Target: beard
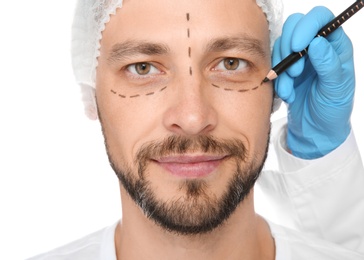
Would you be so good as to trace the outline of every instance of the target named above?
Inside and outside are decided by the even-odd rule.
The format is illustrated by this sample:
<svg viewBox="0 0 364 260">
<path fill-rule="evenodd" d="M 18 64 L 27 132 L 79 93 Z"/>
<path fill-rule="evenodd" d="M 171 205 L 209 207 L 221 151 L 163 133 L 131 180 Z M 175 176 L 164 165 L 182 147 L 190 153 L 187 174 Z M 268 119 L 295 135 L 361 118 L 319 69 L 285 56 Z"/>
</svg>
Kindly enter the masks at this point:
<svg viewBox="0 0 364 260">
<path fill-rule="evenodd" d="M 207 233 L 222 225 L 231 215 L 239 205 L 250 192 L 260 174 L 267 156 L 268 142 L 266 146 L 265 153 L 248 160 L 246 146 L 239 140 L 219 140 L 209 136 L 188 137 L 172 136 L 158 142 L 149 143 L 141 147 L 134 158 L 133 167 L 120 160 L 115 160 L 121 158 L 111 153 L 104 133 L 106 148 L 110 164 L 124 188 L 133 200 L 142 210 L 146 216 L 165 230 L 181 235 L 194 235 Z M 229 154 L 228 159 L 233 161 L 234 170 L 229 174 L 230 178 L 223 194 L 218 197 L 209 191 L 209 183 L 202 179 L 188 179 L 181 182 L 177 191 L 183 191 L 183 195 L 164 201 L 158 198 L 152 184 L 147 178 L 147 174 L 155 174 L 147 170 L 152 158 L 156 158 L 176 154 L 185 154 L 193 152 L 200 152 L 212 154 Z"/>
</svg>

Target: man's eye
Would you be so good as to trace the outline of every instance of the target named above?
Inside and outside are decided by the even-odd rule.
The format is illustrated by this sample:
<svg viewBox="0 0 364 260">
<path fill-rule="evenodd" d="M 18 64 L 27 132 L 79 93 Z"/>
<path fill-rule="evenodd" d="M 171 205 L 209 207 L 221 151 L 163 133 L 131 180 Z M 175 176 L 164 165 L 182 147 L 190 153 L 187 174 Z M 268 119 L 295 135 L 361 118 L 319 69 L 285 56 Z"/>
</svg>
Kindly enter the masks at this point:
<svg viewBox="0 0 364 260">
<path fill-rule="evenodd" d="M 134 74 L 136 74 L 141 76 L 153 74 L 156 74 L 160 72 L 157 68 L 149 63 L 145 62 L 140 62 L 142 63 L 137 63 L 129 65 L 126 69 L 131 73 Z"/>
<path fill-rule="evenodd" d="M 246 68 L 248 65 L 249 64 L 245 61 L 241 59 L 235 58 L 225 58 L 219 62 L 215 69 L 218 70 L 228 70 L 232 71 L 239 70 Z"/>
</svg>

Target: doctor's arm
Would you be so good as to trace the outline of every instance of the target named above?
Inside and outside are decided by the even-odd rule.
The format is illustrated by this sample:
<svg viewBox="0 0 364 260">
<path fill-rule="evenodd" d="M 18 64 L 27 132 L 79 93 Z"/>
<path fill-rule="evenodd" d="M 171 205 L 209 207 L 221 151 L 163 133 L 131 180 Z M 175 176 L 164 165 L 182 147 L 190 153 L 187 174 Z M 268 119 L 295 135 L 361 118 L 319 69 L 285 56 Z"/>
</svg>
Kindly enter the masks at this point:
<svg viewBox="0 0 364 260">
<path fill-rule="evenodd" d="M 325 7 L 316 7 L 306 15 L 298 14 L 291 15 L 285 23 L 281 37 L 277 40 L 273 52 L 273 66 L 292 52 L 298 52 L 309 46 L 308 54 L 275 80 L 276 94 L 288 104 L 288 112 L 287 123 L 280 123 L 273 134 L 272 143 L 276 151 L 279 167 L 278 171 L 268 171 L 263 173 L 259 182 L 270 203 L 280 209 L 275 218 L 279 222 L 301 231 L 327 240 L 359 252 L 364 252 L 364 168 L 350 123 L 350 119 L 353 106 L 355 87 L 355 79 L 353 57 L 353 48 L 350 40 L 341 27 L 326 38 L 314 37 L 322 27 L 334 18 L 333 14 Z"/>
</svg>

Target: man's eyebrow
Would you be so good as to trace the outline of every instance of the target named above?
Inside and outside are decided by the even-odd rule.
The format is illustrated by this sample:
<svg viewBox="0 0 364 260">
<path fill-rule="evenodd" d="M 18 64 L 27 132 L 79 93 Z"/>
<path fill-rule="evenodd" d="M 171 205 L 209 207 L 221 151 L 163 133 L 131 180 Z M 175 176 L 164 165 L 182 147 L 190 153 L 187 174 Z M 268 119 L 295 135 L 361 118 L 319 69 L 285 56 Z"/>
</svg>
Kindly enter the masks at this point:
<svg viewBox="0 0 364 260">
<path fill-rule="evenodd" d="M 239 51 L 252 53 L 253 55 L 257 55 L 265 58 L 268 54 L 263 46 L 264 46 L 263 42 L 257 39 L 245 35 L 237 37 L 226 37 L 216 38 L 209 41 L 206 47 L 207 52 L 221 52 L 234 49 L 238 49 Z"/>
<path fill-rule="evenodd" d="M 169 48 L 165 44 L 145 42 L 143 41 L 127 41 L 113 45 L 111 50 L 107 59 L 110 62 L 114 62 L 126 59 L 136 55 L 141 55 L 139 54 L 148 55 L 162 55 L 166 54 L 170 52 Z"/>
</svg>

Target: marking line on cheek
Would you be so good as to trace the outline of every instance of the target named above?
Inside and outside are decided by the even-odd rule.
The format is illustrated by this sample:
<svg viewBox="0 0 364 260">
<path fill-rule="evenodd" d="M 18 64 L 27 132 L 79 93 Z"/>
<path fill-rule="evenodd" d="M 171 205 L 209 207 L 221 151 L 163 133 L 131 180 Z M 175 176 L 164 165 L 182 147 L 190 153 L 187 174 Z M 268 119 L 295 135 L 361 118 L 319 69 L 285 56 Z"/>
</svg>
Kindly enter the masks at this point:
<svg viewBox="0 0 364 260">
<path fill-rule="evenodd" d="M 223 88 L 217 85 L 212 83 L 211 85 L 215 88 L 225 90 L 223 91 L 232 92 L 245 93 L 245 92 L 257 90 L 259 87 L 260 86 L 256 86 L 250 89 L 244 89 L 236 90 L 229 88 Z"/>
<path fill-rule="evenodd" d="M 133 99 L 144 96 L 151 96 L 155 94 L 157 92 L 149 92 L 145 94 L 141 95 L 143 94 L 137 94 L 129 96 L 124 95 L 120 94 L 116 91 L 112 89 L 111 88 L 110 92 L 115 95 L 116 95 L 121 98 L 124 99 L 128 98 Z M 165 91 L 167 88 L 167 86 L 166 86 L 162 88 L 158 91 L 160 92 Z"/>
<path fill-rule="evenodd" d="M 238 90 L 238 92 L 246 92 L 250 90 L 248 89 L 240 89 L 242 90 Z"/>
</svg>

